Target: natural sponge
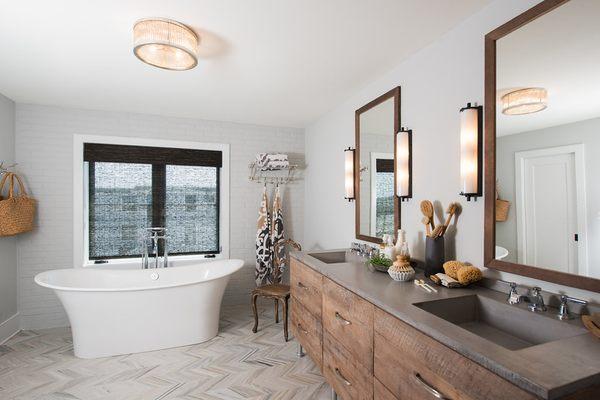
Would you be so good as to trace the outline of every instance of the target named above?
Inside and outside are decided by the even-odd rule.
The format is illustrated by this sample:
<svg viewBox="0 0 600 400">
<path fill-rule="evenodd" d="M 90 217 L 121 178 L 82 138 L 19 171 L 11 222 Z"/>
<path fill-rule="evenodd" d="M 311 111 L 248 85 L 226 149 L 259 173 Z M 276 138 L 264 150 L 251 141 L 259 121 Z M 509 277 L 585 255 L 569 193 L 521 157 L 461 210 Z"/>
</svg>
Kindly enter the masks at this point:
<svg viewBox="0 0 600 400">
<path fill-rule="evenodd" d="M 444 273 L 454 279 L 458 279 L 457 273 L 459 269 L 466 265 L 458 261 L 448 261 L 443 264 Z"/>
<path fill-rule="evenodd" d="M 480 269 L 471 265 L 463 265 L 457 272 L 457 279 L 461 284 L 465 286 L 478 281 L 482 279 L 483 275 Z"/>
</svg>

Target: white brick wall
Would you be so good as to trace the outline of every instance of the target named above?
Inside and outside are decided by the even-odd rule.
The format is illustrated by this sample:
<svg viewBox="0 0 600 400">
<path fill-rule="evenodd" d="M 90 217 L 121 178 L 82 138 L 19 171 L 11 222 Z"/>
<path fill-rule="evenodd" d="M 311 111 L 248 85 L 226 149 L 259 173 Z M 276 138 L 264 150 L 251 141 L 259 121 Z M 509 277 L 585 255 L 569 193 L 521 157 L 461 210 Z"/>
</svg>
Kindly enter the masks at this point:
<svg viewBox="0 0 600 400">
<path fill-rule="evenodd" d="M 45 270 L 72 267 L 73 249 L 72 214 L 72 146 L 73 134 L 122 136 L 208 142 L 229 143 L 231 147 L 231 166 L 230 257 L 245 259 L 246 266 L 232 278 L 225 295 L 224 304 L 249 304 L 249 293 L 254 284 L 254 247 L 257 213 L 262 186 L 248 181 L 248 165 L 258 152 L 271 151 L 286 152 L 297 162 L 304 163 L 304 133 L 302 129 L 268 127 L 137 114 L 95 111 L 17 104 L 16 115 L 16 159 L 33 196 L 39 200 L 37 228 L 34 232 L 21 236 L 18 240 L 19 274 L 19 305 L 22 329 L 35 329 L 67 325 L 68 321 L 60 303 L 51 291 L 37 286 L 33 280 L 34 275 Z M 303 242 L 304 182 L 301 181 L 287 186 L 283 192 L 287 236 Z"/>
</svg>

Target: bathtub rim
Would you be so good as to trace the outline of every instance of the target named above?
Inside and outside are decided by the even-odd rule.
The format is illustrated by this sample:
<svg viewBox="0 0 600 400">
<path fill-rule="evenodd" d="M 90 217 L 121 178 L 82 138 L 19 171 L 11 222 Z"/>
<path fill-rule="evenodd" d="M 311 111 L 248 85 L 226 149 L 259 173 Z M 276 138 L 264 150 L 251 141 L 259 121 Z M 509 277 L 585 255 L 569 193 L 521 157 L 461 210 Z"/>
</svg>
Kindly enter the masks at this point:
<svg viewBox="0 0 600 400">
<path fill-rule="evenodd" d="M 39 273 L 34 277 L 35 283 L 42 287 L 48 288 L 54 290 L 72 292 L 123 292 L 142 291 L 157 290 L 194 285 L 230 277 L 230 276 L 244 267 L 244 260 L 238 259 L 228 259 L 226 260 L 219 260 L 213 262 L 223 262 L 227 261 L 234 262 L 238 262 L 238 265 L 232 269 L 229 273 L 222 275 L 202 280 L 195 280 L 190 282 L 176 283 L 159 286 L 133 286 L 125 288 L 106 288 L 92 287 L 88 288 L 54 285 L 47 282 L 43 281 L 44 277 L 58 271 L 69 271 L 76 270 L 76 268 L 66 268 L 50 270 Z M 188 265 L 177 267 L 170 267 L 166 269 L 187 268 L 192 268 L 197 265 Z M 163 270 L 162 268 L 156 269 L 151 268 L 146 270 L 139 269 L 150 273 Z M 104 271 L 122 271 L 124 270 L 107 268 Z M 94 271 L 101 271 L 104 269 L 94 269 Z M 86 270 L 91 271 L 88 267 Z"/>
</svg>

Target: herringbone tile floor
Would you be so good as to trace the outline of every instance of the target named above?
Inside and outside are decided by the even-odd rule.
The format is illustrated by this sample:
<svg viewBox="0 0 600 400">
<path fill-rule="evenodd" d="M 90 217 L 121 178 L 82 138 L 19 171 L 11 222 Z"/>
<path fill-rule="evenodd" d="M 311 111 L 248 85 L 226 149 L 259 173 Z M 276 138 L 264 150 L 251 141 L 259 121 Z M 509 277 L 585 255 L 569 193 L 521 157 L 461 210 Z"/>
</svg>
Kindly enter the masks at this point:
<svg viewBox="0 0 600 400">
<path fill-rule="evenodd" d="M 251 333 L 253 320 L 249 306 L 223 307 L 220 334 L 207 343 L 152 352 L 89 360 L 74 358 L 70 332 L 65 328 L 21 332 L 0 348 L 0 399 L 5 400 L 149 400 L 200 399 L 205 400 L 236 399 L 328 399 L 330 390 L 317 368 L 308 357 L 296 358 L 297 341 L 284 342 L 281 324 L 275 325 L 271 311 L 262 311 L 258 334 Z M 140 332 L 140 335 L 151 335 L 153 332 Z"/>
</svg>

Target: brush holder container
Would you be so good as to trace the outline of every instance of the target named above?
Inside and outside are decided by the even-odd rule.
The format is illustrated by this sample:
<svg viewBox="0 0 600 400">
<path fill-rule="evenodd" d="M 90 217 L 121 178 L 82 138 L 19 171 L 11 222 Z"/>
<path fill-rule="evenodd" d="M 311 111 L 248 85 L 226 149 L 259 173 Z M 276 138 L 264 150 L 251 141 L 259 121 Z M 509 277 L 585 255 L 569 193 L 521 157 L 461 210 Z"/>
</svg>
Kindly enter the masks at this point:
<svg viewBox="0 0 600 400">
<path fill-rule="evenodd" d="M 428 277 L 435 274 L 440 272 L 444 273 L 443 266 L 445 259 L 445 246 L 444 237 L 439 237 L 435 238 L 427 237 L 426 240 L 425 271 L 425 276 Z"/>
</svg>

